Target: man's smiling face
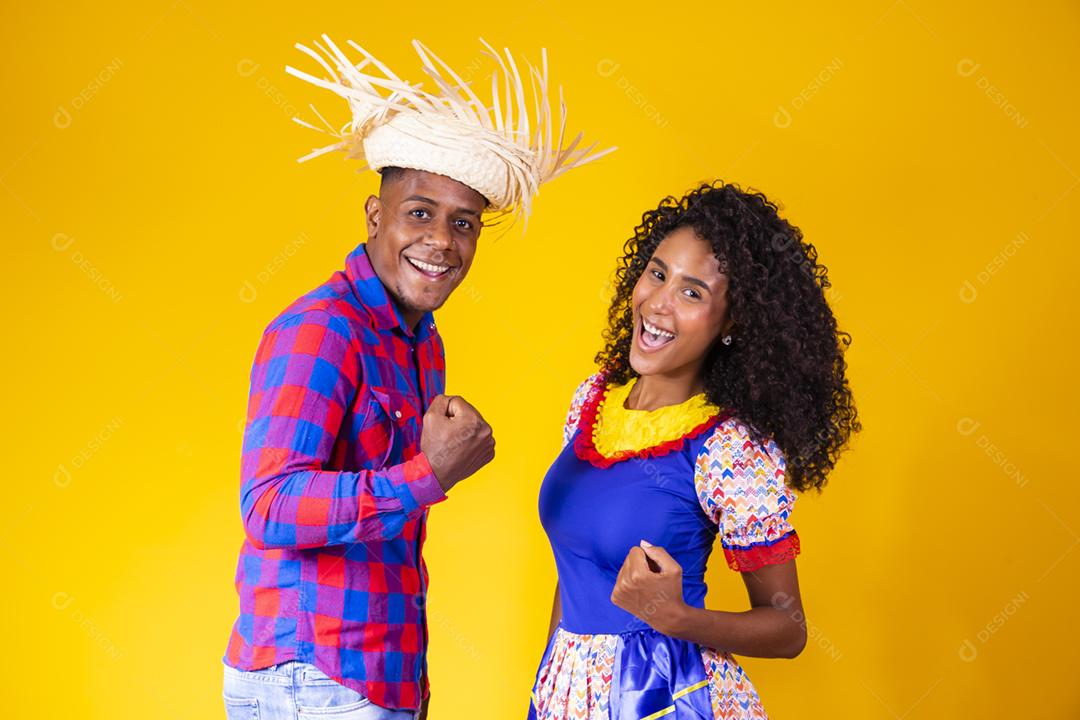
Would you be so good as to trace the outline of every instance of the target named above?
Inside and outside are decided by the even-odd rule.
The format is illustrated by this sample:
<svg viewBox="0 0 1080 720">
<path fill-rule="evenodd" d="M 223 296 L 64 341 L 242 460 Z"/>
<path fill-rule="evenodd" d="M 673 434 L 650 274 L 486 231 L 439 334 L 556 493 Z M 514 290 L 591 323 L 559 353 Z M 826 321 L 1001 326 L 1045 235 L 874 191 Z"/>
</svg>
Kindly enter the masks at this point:
<svg viewBox="0 0 1080 720">
<path fill-rule="evenodd" d="M 385 174 L 378 196 L 369 197 L 365 206 L 368 234 L 367 252 L 375 272 L 401 311 L 409 327 L 414 327 L 424 313 L 439 308 L 465 277 L 473 260 L 481 227 L 481 214 L 488 202 L 482 195 L 464 184 L 445 176 L 412 169 L 395 169 Z"/>
</svg>

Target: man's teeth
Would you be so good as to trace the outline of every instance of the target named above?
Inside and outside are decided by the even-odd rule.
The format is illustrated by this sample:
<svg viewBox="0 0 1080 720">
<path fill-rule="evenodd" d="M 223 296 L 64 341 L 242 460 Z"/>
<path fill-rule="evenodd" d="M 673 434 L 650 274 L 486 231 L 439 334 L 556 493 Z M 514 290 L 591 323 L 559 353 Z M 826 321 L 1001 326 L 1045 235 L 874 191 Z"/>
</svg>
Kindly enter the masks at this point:
<svg viewBox="0 0 1080 720">
<path fill-rule="evenodd" d="M 675 334 L 661 329 L 651 324 L 643 319 L 643 327 L 652 335 L 660 337 L 665 337 L 670 339 L 675 337 Z"/>
<path fill-rule="evenodd" d="M 442 273 L 450 269 L 448 265 L 435 265 L 427 263 L 408 257 L 406 259 L 416 267 L 427 272 L 438 273 Z"/>
</svg>

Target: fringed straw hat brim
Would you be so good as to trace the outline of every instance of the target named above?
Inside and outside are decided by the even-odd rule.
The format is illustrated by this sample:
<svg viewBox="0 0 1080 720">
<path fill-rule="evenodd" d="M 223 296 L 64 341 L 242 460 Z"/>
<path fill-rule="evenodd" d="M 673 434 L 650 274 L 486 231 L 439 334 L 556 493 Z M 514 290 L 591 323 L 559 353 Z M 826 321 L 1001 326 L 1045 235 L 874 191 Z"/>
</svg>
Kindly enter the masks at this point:
<svg viewBox="0 0 1080 720">
<path fill-rule="evenodd" d="M 321 79 L 288 66 L 286 72 L 337 94 L 348 102 L 353 120 L 337 131 L 312 107 L 325 129 L 295 118 L 296 122 L 334 137 L 338 140 L 299 158 L 300 163 L 331 151 L 344 151 L 347 158 L 361 160 L 374 170 L 396 165 L 448 176 L 476 190 L 488 200 L 490 212 L 528 216 L 532 198 L 542 184 L 613 151 L 613 147 L 594 153 L 595 143 L 580 148 L 581 134 L 565 145 L 566 111 L 560 87 L 558 123 L 550 111 L 546 50 L 542 51 L 540 68 L 524 63 L 531 82 L 532 106 L 526 103 L 525 85 L 511 53 L 504 49 L 505 59 L 483 40 L 485 55 L 496 61 L 489 102 L 485 104 L 461 77 L 417 40 L 412 43 L 437 90 L 430 92 L 404 81 L 353 41 L 347 43 L 364 57 L 359 63 L 353 64 L 326 35 L 321 36 L 325 46 L 315 43 L 321 54 L 300 44 L 295 46 L 316 60 L 330 77 Z"/>
</svg>

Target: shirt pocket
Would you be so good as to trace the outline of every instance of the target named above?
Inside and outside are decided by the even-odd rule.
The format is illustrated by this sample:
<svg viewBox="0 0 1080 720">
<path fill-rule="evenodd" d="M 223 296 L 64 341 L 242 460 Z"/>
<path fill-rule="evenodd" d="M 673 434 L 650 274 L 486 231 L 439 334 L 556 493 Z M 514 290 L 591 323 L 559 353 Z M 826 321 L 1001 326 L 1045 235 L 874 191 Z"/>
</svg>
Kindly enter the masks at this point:
<svg viewBox="0 0 1080 720">
<path fill-rule="evenodd" d="M 370 396 L 357 443 L 357 463 L 362 468 L 376 470 L 404 462 L 419 452 L 420 428 L 420 411 L 407 394 L 393 388 L 371 386 L 369 390 Z"/>
</svg>

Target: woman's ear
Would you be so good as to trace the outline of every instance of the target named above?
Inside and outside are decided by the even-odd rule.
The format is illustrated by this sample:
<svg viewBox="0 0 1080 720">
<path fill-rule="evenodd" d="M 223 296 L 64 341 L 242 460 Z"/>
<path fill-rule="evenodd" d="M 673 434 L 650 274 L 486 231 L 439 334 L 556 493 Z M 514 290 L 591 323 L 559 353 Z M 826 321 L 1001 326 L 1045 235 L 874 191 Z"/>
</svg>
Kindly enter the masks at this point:
<svg viewBox="0 0 1080 720">
<path fill-rule="evenodd" d="M 730 335 L 734 326 L 734 321 L 729 314 L 724 321 L 721 327 L 721 331 L 720 336 L 721 338 L 727 335 Z"/>
</svg>

